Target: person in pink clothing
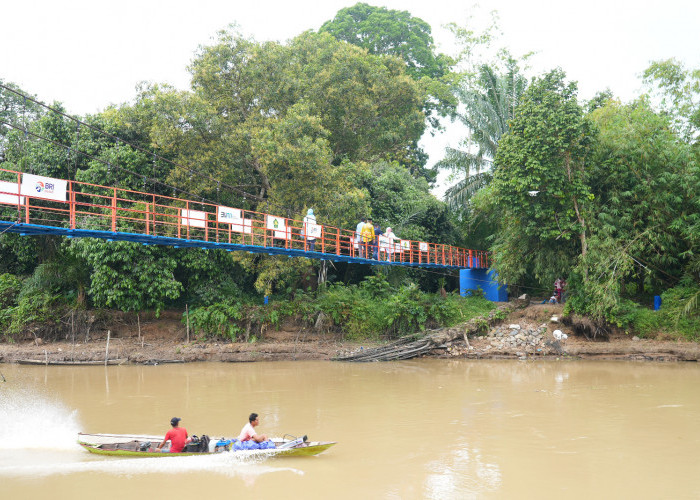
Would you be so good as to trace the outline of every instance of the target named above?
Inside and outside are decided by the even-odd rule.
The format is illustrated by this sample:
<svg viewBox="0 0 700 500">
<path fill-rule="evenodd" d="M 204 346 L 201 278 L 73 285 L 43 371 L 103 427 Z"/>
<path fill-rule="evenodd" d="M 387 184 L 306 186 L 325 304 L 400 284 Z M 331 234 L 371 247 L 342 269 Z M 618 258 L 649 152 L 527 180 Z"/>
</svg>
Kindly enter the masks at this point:
<svg viewBox="0 0 700 500">
<path fill-rule="evenodd" d="M 267 435 L 260 435 L 256 433 L 254 428 L 259 425 L 259 418 L 257 413 L 251 413 L 249 417 L 249 423 L 244 426 L 238 438 L 239 441 L 245 441 L 252 440 L 258 443 L 262 442 L 267 441 Z"/>
</svg>

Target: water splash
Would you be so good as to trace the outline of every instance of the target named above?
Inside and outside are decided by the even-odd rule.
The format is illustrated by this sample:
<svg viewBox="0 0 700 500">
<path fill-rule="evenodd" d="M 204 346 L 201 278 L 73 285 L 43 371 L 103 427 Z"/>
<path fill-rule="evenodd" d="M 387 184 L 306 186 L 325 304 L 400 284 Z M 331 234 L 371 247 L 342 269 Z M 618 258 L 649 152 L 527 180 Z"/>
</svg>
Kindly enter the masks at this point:
<svg viewBox="0 0 700 500">
<path fill-rule="evenodd" d="M 95 456 L 82 449 L 76 442 L 80 426 L 78 412 L 67 407 L 62 403 L 38 391 L 25 387 L 0 393 L 0 473 L 0 477 L 43 477 L 91 472 L 104 473 L 128 477 L 150 474 L 176 474 L 206 472 L 241 478 L 254 481 L 256 477 L 272 472 L 288 471 L 299 475 L 304 473 L 292 468 L 266 466 L 261 464 L 267 457 L 237 455 L 232 453 L 183 457 L 160 457 L 131 459 Z"/>
<path fill-rule="evenodd" d="M 0 450 L 23 449 L 32 449 L 75 450 L 79 448 L 76 442 L 76 438 L 80 425 L 77 411 L 69 409 L 63 404 L 37 392 L 31 392 L 25 389 L 5 392 L 0 399 Z"/>
</svg>

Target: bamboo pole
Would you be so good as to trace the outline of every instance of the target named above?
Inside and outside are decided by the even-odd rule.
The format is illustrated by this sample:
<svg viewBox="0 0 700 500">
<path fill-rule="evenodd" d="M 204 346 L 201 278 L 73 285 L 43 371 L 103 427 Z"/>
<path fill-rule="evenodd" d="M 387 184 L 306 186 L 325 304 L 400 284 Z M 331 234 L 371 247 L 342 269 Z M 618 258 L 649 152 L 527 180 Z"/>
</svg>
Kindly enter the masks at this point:
<svg viewBox="0 0 700 500">
<path fill-rule="evenodd" d="M 71 314 L 71 328 L 72 336 L 71 357 L 71 361 L 74 361 L 74 357 L 75 339 L 74 318 L 74 311 L 75 313 L 74 309 Z"/>
<path fill-rule="evenodd" d="M 108 334 L 106 344 L 105 362 L 105 366 L 107 366 L 108 359 L 109 353 L 109 346 L 111 334 L 111 332 L 112 331 L 108 330 Z"/>
<path fill-rule="evenodd" d="M 140 314 L 137 313 L 137 317 L 138 333 L 138 340 L 141 341 L 141 335 L 140 318 Z"/>
<path fill-rule="evenodd" d="M 186 316 L 187 320 L 186 324 L 187 340 L 186 340 L 189 345 L 190 339 L 190 332 L 189 315 L 188 306 L 186 303 Z"/>
</svg>

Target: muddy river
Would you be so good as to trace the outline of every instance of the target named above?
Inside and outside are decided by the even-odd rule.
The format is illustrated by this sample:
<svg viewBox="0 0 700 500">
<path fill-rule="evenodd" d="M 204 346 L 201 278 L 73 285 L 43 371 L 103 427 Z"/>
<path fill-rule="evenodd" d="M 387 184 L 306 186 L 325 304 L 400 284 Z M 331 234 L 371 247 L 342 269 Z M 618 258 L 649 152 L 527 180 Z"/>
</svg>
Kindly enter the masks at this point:
<svg viewBox="0 0 700 500">
<path fill-rule="evenodd" d="M 471 498 L 699 498 L 700 490 L 700 368 L 696 363 L 664 364 L 626 362 L 418 360 L 392 363 L 355 364 L 327 362 L 213 363 L 149 366 L 47 367 L 0 364 L 0 497 L 9 499 L 236 498 L 402 498 L 456 499 Z M 231 453 L 209 456 L 134 459 L 94 456 L 76 445 L 77 432 L 165 434 L 174 415 L 191 434 L 207 434 L 213 437 L 236 436 L 252 411 L 260 414 L 259 432 L 274 436 L 307 434 L 311 440 L 331 440 L 339 443 L 320 456 L 250 461 Z"/>
</svg>

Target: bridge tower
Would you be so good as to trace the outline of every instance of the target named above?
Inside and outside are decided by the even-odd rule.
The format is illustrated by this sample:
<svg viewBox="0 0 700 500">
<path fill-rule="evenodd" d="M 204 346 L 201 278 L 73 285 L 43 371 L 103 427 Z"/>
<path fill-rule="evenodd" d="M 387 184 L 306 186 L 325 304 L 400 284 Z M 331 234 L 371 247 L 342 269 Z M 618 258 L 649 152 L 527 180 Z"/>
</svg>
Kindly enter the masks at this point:
<svg viewBox="0 0 700 500">
<path fill-rule="evenodd" d="M 460 269 L 459 273 L 460 283 L 460 295 L 465 296 L 471 290 L 482 289 L 486 298 L 491 301 L 496 302 L 506 302 L 508 299 L 507 285 L 499 283 L 497 273 L 488 269 L 482 268 L 474 268 L 470 269 Z"/>
</svg>

